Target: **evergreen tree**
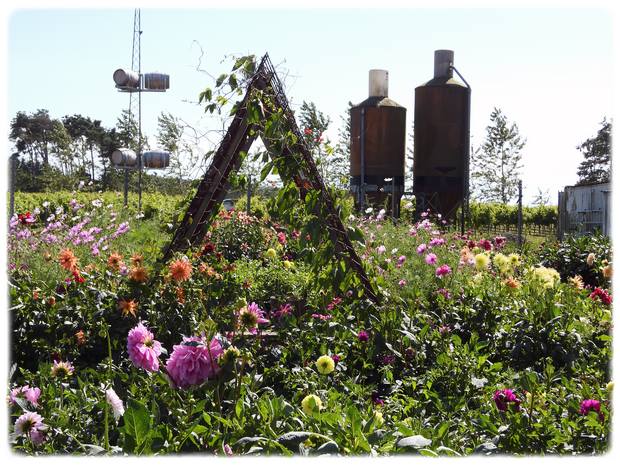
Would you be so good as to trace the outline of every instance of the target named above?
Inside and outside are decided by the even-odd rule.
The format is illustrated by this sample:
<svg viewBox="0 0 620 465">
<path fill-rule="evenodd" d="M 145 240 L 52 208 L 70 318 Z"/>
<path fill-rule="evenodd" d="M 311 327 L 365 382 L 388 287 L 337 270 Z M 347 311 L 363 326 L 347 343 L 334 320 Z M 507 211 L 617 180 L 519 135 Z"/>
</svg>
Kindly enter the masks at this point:
<svg viewBox="0 0 620 465">
<path fill-rule="evenodd" d="M 486 136 L 482 145 L 472 153 L 471 172 L 472 195 L 475 199 L 479 201 L 509 203 L 517 194 L 519 177 L 521 168 L 521 152 L 526 142 L 520 135 L 517 125 L 513 123 L 509 123 L 505 115 L 498 108 L 494 108 L 490 116 L 491 123 L 486 129 Z"/>
<path fill-rule="evenodd" d="M 580 165 L 577 173 L 579 177 L 578 184 L 583 184 L 609 182 L 611 175 L 611 137 L 612 123 L 604 120 L 600 123 L 601 127 L 596 136 L 587 140 L 576 148 L 583 153 L 584 159 Z"/>
</svg>

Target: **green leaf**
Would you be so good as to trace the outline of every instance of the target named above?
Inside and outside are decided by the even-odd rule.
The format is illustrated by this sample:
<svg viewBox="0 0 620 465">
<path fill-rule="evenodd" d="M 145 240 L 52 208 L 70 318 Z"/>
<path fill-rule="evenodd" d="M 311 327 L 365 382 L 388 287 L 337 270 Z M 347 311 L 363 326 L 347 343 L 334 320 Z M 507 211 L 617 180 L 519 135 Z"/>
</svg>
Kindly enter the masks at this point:
<svg viewBox="0 0 620 465">
<path fill-rule="evenodd" d="M 226 78 L 227 76 L 227 74 L 222 74 L 217 78 L 216 83 L 216 87 L 220 87 Z"/>
<path fill-rule="evenodd" d="M 151 425 L 151 419 L 147 408 L 141 403 L 133 399 L 128 399 L 127 408 L 124 414 L 124 425 L 123 429 L 126 436 L 132 438 L 136 448 L 139 448 L 146 440 L 148 438 Z"/>
</svg>

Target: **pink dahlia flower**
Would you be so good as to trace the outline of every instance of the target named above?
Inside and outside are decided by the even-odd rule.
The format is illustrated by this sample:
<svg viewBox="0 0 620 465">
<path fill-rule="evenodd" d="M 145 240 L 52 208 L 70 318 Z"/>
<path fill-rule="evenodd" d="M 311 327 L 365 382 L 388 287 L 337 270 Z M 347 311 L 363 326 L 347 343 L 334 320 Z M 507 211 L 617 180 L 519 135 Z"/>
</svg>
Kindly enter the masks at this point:
<svg viewBox="0 0 620 465">
<path fill-rule="evenodd" d="M 436 254 L 432 253 L 428 253 L 425 258 L 425 262 L 430 265 L 432 265 L 436 263 L 437 262 L 437 258 Z"/>
<path fill-rule="evenodd" d="M 587 399 L 582 401 L 580 405 L 580 415 L 588 415 L 589 411 L 594 411 L 598 413 L 599 420 L 603 422 L 604 416 L 600 411 L 601 406 L 600 401 L 593 399 Z"/>
<path fill-rule="evenodd" d="M 30 438 L 35 445 L 39 445 L 43 443 L 45 439 L 44 431 L 48 428 L 43 422 L 43 418 L 38 414 L 34 412 L 25 412 L 15 421 L 14 430 L 17 435 L 24 435 Z"/>
<path fill-rule="evenodd" d="M 142 368 L 148 371 L 155 372 L 159 370 L 159 361 L 158 357 L 161 353 L 162 348 L 161 343 L 155 340 L 153 334 L 140 322 L 136 327 L 130 330 L 128 334 L 127 345 L 127 349 L 131 360 L 135 366 Z"/>
<path fill-rule="evenodd" d="M 223 349 L 219 342 L 215 338 L 207 346 L 203 337 L 184 337 L 182 343 L 173 347 L 173 351 L 166 365 L 166 369 L 172 380 L 175 385 L 180 388 L 187 388 L 193 385 L 197 385 L 201 384 L 207 380 L 216 376 L 220 368 L 217 362 L 218 357 L 223 354 Z"/>
<path fill-rule="evenodd" d="M 16 402 L 16 398 L 24 398 L 35 408 L 39 406 L 38 401 L 42 391 L 38 388 L 31 388 L 27 385 L 23 386 L 12 389 L 9 395 L 9 403 L 13 406 Z"/>
<path fill-rule="evenodd" d="M 426 251 L 427 247 L 428 246 L 424 243 L 422 243 L 416 249 L 418 254 L 421 255 Z"/>
<path fill-rule="evenodd" d="M 435 273 L 437 277 L 442 277 L 445 275 L 450 274 L 452 270 L 451 269 L 448 265 L 444 264 L 437 268 Z"/>
<path fill-rule="evenodd" d="M 514 409 L 519 412 L 520 406 L 521 401 L 517 398 L 512 389 L 503 389 L 501 390 L 496 390 L 493 397 L 497 407 L 502 412 L 508 410 L 508 403 L 515 403 Z"/>
</svg>

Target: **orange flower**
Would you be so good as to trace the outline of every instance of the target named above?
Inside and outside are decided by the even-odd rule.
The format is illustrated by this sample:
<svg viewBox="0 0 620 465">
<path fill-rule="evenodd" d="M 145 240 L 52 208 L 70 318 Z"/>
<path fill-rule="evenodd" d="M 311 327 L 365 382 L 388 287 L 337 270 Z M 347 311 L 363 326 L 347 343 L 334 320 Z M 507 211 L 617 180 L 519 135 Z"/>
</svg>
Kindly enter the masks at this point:
<svg viewBox="0 0 620 465">
<path fill-rule="evenodd" d="M 39 289 L 34 289 L 33 292 L 33 300 L 38 300 L 39 298 Z"/>
<path fill-rule="evenodd" d="M 118 308 L 121 312 L 123 317 L 127 317 L 130 313 L 133 317 L 136 317 L 137 303 L 133 300 L 125 300 L 123 299 L 118 302 Z"/>
<path fill-rule="evenodd" d="M 142 266 L 135 266 L 130 270 L 129 277 L 130 280 L 135 281 L 141 283 L 145 283 L 148 278 L 146 270 L 147 269 Z"/>
<path fill-rule="evenodd" d="M 75 333 L 76 342 L 78 346 L 84 345 L 86 341 L 86 338 L 83 330 L 79 330 L 79 331 Z"/>
<path fill-rule="evenodd" d="M 602 273 L 604 278 L 609 279 L 612 277 L 612 266 L 613 265 L 609 264 L 602 268 Z"/>
<path fill-rule="evenodd" d="M 182 282 L 187 280 L 191 277 L 192 269 L 192 265 L 188 261 L 184 260 L 177 260 L 170 265 L 170 274 L 173 280 L 177 282 Z"/>
<path fill-rule="evenodd" d="M 122 256 L 116 252 L 114 252 L 110 254 L 110 255 L 107 262 L 108 266 L 113 269 L 118 270 L 123 263 L 122 258 Z"/>
<path fill-rule="evenodd" d="M 74 253 L 69 249 L 63 249 L 59 255 L 59 262 L 61 266 L 65 269 L 69 271 L 73 271 L 77 268 L 78 260 Z"/>
<path fill-rule="evenodd" d="M 50 306 L 54 306 L 56 302 L 56 301 L 55 297 L 52 296 L 48 298 L 47 303 Z"/>
<path fill-rule="evenodd" d="M 520 285 L 519 281 L 512 277 L 509 278 L 505 280 L 505 284 L 509 287 L 514 289 L 515 288 L 519 288 L 520 286 Z"/>
<path fill-rule="evenodd" d="M 131 264 L 135 267 L 141 266 L 143 263 L 143 257 L 141 254 L 135 253 L 137 254 L 132 255 L 131 260 Z"/>
</svg>

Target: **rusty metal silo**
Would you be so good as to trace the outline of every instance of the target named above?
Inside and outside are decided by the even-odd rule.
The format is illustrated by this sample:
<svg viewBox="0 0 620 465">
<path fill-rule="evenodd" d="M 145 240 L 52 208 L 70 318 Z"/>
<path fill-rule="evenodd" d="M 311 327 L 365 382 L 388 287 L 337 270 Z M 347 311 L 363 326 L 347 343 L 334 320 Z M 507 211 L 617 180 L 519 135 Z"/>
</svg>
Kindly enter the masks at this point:
<svg viewBox="0 0 620 465">
<path fill-rule="evenodd" d="M 386 207 L 387 213 L 397 218 L 400 213 L 400 200 L 404 191 L 405 150 L 406 128 L 406 109 L 388 98 L 388 72 L 384 70 L 369 70 L 369 98 L 350 109 L 351 127 L 350 188 L 355 197 L 356 205 L 359 209 L 364 209 L 367 202 L 378 208 Z"/>
<path fill-rule="evenodd" d="M 414 132 L 414 184 L 413 189 L 416 199 L 416 210 L 418 214 L 428 209 L 447 218 L 453 218 L 457 209 L 468 198 L 469 184 L 469 122 L 471 90 L 467 83 L 463 84 L 453 78 L 454 52 L 449 50 L 436 50 L 433 79 L 415 89 Z"/>
</svg>

